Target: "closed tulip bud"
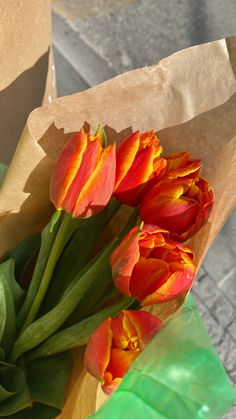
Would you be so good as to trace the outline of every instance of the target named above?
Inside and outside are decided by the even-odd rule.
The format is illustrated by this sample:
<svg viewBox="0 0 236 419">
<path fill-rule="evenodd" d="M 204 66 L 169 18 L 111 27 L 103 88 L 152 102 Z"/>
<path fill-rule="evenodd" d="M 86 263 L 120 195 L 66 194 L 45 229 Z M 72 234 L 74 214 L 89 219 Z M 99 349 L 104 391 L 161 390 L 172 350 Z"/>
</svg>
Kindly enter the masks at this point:
<svg viewBox="0 0 236 419">
<path fill-rule="evenodd" d="M 117 151 L 117 167 L 116 172 L 115 197 L 127 205 L 135 206 L 139 205 L 146 191 L 152 186 L 154 181 L 164 169 L 166 165 L 165 159 L 160 156 L 163 148 L 159 145 L 159 141 L 152 130 L 142 134 L 138 131 L 137 131 L 122 142 Z"/>
<path fill-rule="evenodd" d="M 115 318 L 109 318 L 102 322 L 92 335 L 86 349 L 84 362 L 87 371 L 101 382 L 103 391 L 109 395 L 117 388 L 132 363 L 142 351 L 146 345 L 160 329 L 162 326 L 162 321 L 150 313 L 142 311 L 125 310 Z"/>
<path fill-rule="evenodd" d="M 186 293 L 189 289 L 194 279 L 196 269 L 193 263 L 193 253 L 190 248 L 169 238 L 169 233 L 165 230 L 153 225 L 145 225 L 140 232 L 139 227 L 134 227 L 122 241 L 118 247 L 113 252 L 110 258 L 110 262 L 115 285 L 124 295 L 133 297 L 139 300 L 143 306 L 174 300 L 177 297 Z"/>
<path fill-rule="evenodd" d="M 109 201 L 113 191 L 115 182 L 116 161 L 115 148 L 115 144 L 105 148 L 102 145 L 102 140 L 99 131 L 95 136 L 85 133 L 83 129 L 72 136 L 64 147 L 59 157 L 51 176 L 50 195 L 52 201 L 57 209 L 63 209 L 78 218 L 87 218 L 100 212 Z"/>
</svg>

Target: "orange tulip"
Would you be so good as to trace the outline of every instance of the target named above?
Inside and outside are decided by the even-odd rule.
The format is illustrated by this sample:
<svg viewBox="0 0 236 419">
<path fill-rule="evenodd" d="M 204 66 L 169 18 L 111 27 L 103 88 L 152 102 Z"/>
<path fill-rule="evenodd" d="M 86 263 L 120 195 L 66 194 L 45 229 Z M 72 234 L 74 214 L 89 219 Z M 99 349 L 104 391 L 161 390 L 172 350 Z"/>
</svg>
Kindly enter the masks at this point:
<svg viewBox="0 0 236 419">
<path fill-rule="evenodd" d="M 85 356 L 85 366 L 89 373 L 102 382 L 102 388 L 105 393 L 109 395 L 116 389 L 119 384 L 132 363 L 142 351 L 146 345 L 160 329 L 162 325 L 162 321 L 150 313 L 142 311 L 126 310 L 114 318 L 109 318 L 102 322 L 92 335 L 86 349 Z"/>
<path fill-rule="evenodd" d="M 185 241 L 197 232 L 207 220 L 210 214 L 213 205 L 214 195 L 213 191 L 206 180 L 199 176 L 200 170 L 200 160 L 188 160 L 188 153 L 183 152 L 166 158 L 167 166 L 163 176 L 145 196 L 141 204 L 140 215 L 141 219 L 146 223 L 154 224 L 166 229 L 171 233 L 171 237 L 180 241 Z"/>
<path fill-rule="evenodd" d="M 82 128 L 80 131 L 72 136 L 64 147 L 59 157 L 51 176 L 50 196 L 52 201 L 57 209 L 63 209 L 78 218 L 87 218 L 101 211 L 108 202 L 113 192 L 115 181 L 116 160 L 115 151 L 115 144 L 103 149 L 100 134 L 94 135 L 86 134 Z"/>
<path fill-rule="evenodd" d="M 131 296 L 139 300 L 143 306 L 170 301 L 187 292 L 191 286 L 195 275 L 196 269 L 193 263 L 193 253 L 190 248 L 178 242 L 169 239 L 169 233 L 165 230 L 153 225 L 145 225 L 140 232 L 139 227 L 134 227 L 122 241 L 118 247 L 112 253 L 110 260 L 115 286 L 126 296 Z"/>
<path fill-rule="evenodd" d="M 166 162 L 164 158 L 160 157 L 162 150 L 158 140 L 153 131 L 151 131 L 141 134 L 137 131 L 123 141 L 117 150 L 117 167 L 116 172 L 115 197 L 127 205 L 135 206 L 139 205 L 145 193 L 153 184 L 153 182 L 159 175 L 166 166 Z"/>
</svg>

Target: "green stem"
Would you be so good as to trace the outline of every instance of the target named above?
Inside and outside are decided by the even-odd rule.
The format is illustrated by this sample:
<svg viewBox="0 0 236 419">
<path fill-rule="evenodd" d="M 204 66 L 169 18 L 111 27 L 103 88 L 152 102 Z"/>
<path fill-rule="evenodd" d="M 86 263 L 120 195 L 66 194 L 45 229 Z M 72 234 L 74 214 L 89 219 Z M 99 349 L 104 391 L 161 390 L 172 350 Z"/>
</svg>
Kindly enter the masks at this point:
<svg viewBox="0 0 236 419">
<path fill-rule="evenodd" d="M 56 265 L 49 288 L 44 299 L 39 312 L 39 316 L 40 316 L 51 310 L 57 304 L 74 277 L 87 263 L 105 227 L 110 221 L 116 213 L 122 204 L 114 198 L 112 198 L 107 206 L 98 214 L 87 219 L 80 223 L 80 227 L 71 238 L 63 251 L 61 256 Z"/>
<path fill-rule="evenodd" d="M 73 286 L 66 292 L 57 305 L 52 310 L 29 325 L 14 343 L 13 349 L 9 359 L 13 363 L 25 352 L 37 346 L 58 330 L 64 323 L 73 311 L 86 291 L 92 284 L 100 273 L 115 247 L 116 247 L 116 238 L 102 252 L 83 269 L 83 273 L 78 273 L 74 279 Z"/>
<path fill-rule="evenodd" d="M 65 213 L 55 239 L 52 246 L 46 266 L 38 289 L 37 293 L 23 325 L 21 329 L 20 334 L 33 322 L 36 317 L 41 305 L 48 288 L 55 266 L 61 253 L 73 230 L 72 223 L 73 225 L 73 220 L 70 214 Z"/>
</svg>

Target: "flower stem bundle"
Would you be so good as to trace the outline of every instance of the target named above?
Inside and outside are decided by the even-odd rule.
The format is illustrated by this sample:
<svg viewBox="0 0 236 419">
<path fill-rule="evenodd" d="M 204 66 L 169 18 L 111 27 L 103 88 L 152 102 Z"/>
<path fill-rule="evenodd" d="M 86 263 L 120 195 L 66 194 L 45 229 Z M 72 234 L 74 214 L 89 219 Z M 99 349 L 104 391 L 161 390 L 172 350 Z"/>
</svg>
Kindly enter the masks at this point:
<svg viewBox="0 0 236 419">
<path fill-rule="evenodd" d="M 46 371 L 56 372 L 54 366 L 58 365 L 59 382 L 56 409 L 60 409 L 63 404 L 67 380 L 70 373 L 69 350 L 86 344 L 85 366 L 90 374 L 99 379 L 106 394 L 111 394 L 119 385 L 132 364 L 152 339 L 165 325 L 161 315 L 163 304 L 171 304 L 179 298 L 184 298 L 190 289 L 195 277 L 194 253 L 184 242 L 196 233 L 208 219 L 213 204 L 214 194 L 207 180 L 201 177 L 201 161 L 191 160 L 188 152 L 178 152 L 171 156 L 166 156 L 155 133 L 151 131 L 144 133 L 136 132 L 124 139 L 118 147 L 115 143 L 107 145 L 106 134 L 101 124 L 94 135 L 82 129 L 71 137 L 62 150 L 51 175 L 50 194 L 55 210 L 50 222 L 43 230 L 33 255 L 28 250 L 24 243 L 20 244 L 0 266 L 0 371 L 7 375 L 14 374 L 15 380 L 22 381 L 22 391 L 18 391 L 19 402 L 13 411 L 10 403 L 3 411 L 6 416 L 30 408 L 25 414 L 36 411 L 44 387 L 50 384 L 50 378 Z M 111 233 L 111 227 L 116 224 L 123 207 L 130 213 L 115 237 Z M 15 277 L 19 253 L 24 255 L 25 265 L 19 278 Z M 34 385 L 29 377 L 33 370 L 38 378 L 40 396 L 35 396 Z M 30 265 L 32 269 L 28 286 L 25 286 L 24 275 Z M 0 417 L 2 416 L 1 407 L 10 396 L 3 395 L 0 404 Z M 45 371 L 45 383 L 42 377 L 41 371 Z M 158 306 L 158 317 L 154 314 Z"/>
</svg>

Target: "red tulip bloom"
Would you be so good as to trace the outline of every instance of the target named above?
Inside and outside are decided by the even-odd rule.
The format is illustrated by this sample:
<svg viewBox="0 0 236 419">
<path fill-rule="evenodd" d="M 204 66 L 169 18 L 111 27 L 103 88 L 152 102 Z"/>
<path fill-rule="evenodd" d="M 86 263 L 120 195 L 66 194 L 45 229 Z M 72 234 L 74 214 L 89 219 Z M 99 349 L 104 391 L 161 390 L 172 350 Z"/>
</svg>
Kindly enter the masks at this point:
<svg viewBox="0 0 236 419">
<path fill-rule="evenodd" d="M 132 363 L 142 351 L 146 345 L 161 328 L 162 322 L 156 317 L 148 312 L 138 311 L 126 310 L 115 318 L 109 318 L 102 322 L 92 335 L 86 349 L 85 356 L 85 366 L 89 373 L 102 382 L 102 388 L 105 393 L 109 395 L 116 389 L 119 384 Z"/>
<path fill-rule="evenodd" d="M 167 229 L 171 233 L 171 237 L 180 241 L 185 241 L 196 233 L 208 219 L 213 205 L 214 194 L 206 179 L 200 178 L 196 180 L 187 176 L 182 178 L 176 179 L 170 182 L 162 183 L 152 188 L 145 196 L 142 202 L 140 210 L 140 217 L 144 222 L 158 225 L 163 228 Z"/>
<path fill-rule="evenodd" d="M 140 214 L 141 219 L 146 223 L 155 224 L 167 230 L 171 233 L 171 237 L 180 241 L 185 241 L 198 231 L 208 218 L 212 209 L 214 197 L 213 191 L 206 180 L 200 177 L 201 164 L 201 160 L 189 160 L 189 153 L 185 152 L 181 152 L 166 157 L 166 167 L 161 176 L 144 197 L 141 205 Z"/>
<path fill-rule="evenodd" d="M 116 160 L 115 151 L 115 144 L 105 148 L 102 147 L 102 142 L 99 134 L 94 136 L 86 133 L 82 129 L 72 136 L 64 147 L 60 155 L 52 173 L 50 191 L 51 199 L 57 209 L 63 209 L 78 218 L 87 218 L 101 211 L 108 202 L 113 192 L 115 181 Z"/>
<path fill-rule="evenodd" d="M 187 292 L 191 286 L 195 275 L 196 269 L 193 263 L 193 253 L 190 248 L 178 242 L 169 239 L 169 233 L 165 230 L 153 225 L 145 225 L 140 232 L 139 227 L 134 227 L 113 252 L 110 259 L 114 282 L 116 287 L 126 296 L 132 296 L 139 300 L 143 306 L 170 301 Z"/>
<path fill-rule="evenodd" d="M 166 165 L 165 159 L 160 156 L 163 148 L 159 145 L 159 141 L 152 130 L 141 135 L 139 131 L 137 131 L 122 142 L 117 151 L 117 165 L 116 172 L 115 197 L 127 205 L 135 206 L 139 205 L 146 191 L 152 186 L 154 181 L 164 169 Z"/>
</svg>

